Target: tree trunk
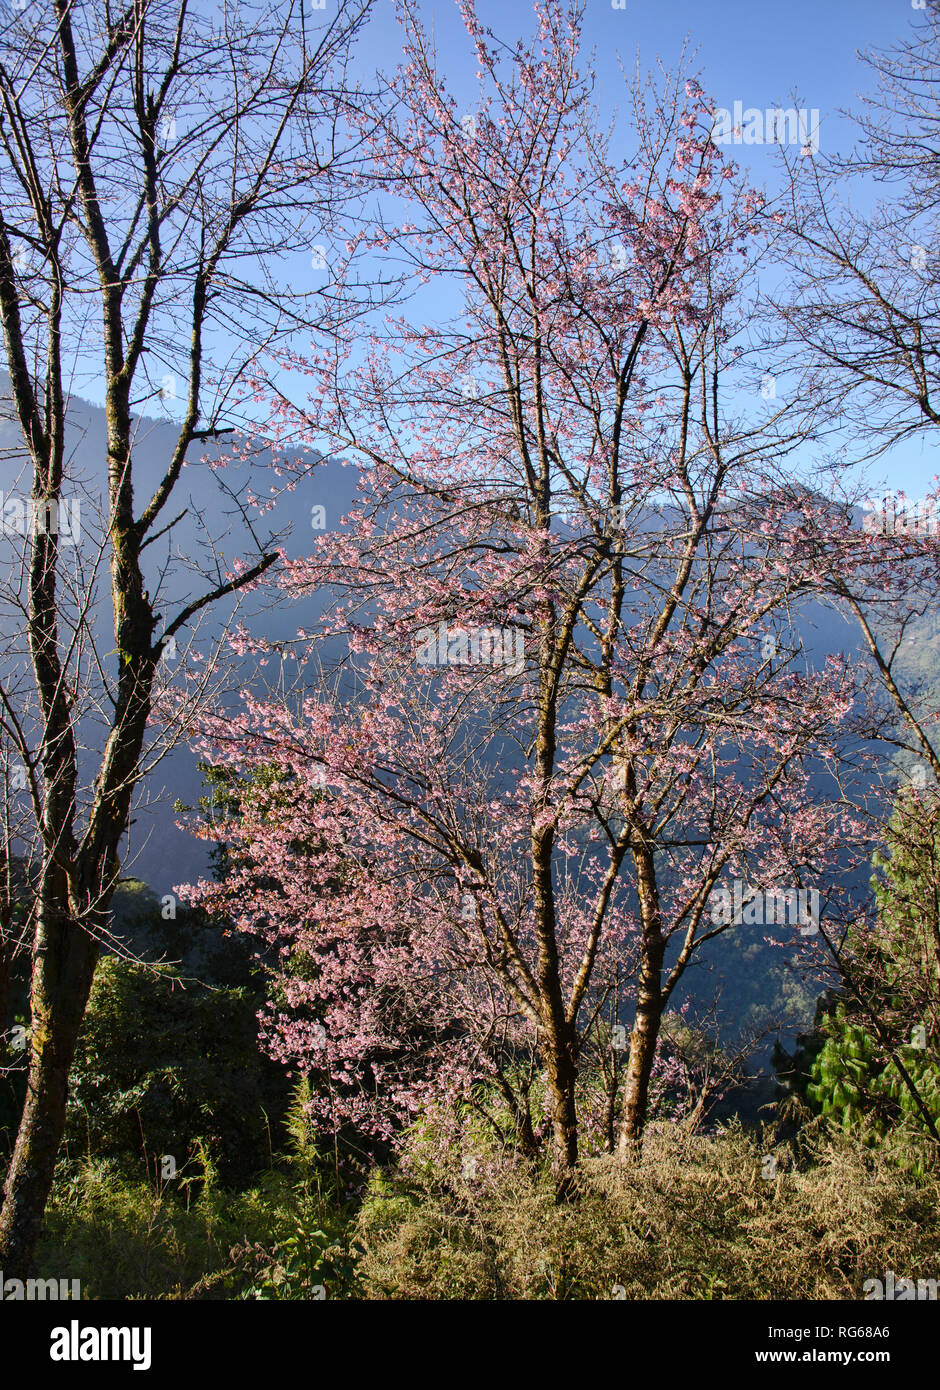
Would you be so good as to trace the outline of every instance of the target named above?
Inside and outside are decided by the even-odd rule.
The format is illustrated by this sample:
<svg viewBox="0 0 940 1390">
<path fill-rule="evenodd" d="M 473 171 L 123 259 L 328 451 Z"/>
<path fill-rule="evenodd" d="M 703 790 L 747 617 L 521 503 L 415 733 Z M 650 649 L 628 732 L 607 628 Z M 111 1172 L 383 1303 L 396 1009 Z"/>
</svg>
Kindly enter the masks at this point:
<svg viewBox="0 0 940 1390">
<path fill-rule="evenodd" d="M 64 1133 L 69 1073 L 80 1027 L 92 984 L 100 947 L 93 937 L 72 919 L 51 907 L 40 908 L 31 1003 L 32 1026 L 27 1096 L 0 1208 L 0 1267 L 6 1276 L 25 1280 L 29 1276 L 44 1211 L 52 1186 L 57 1154 Z"/>
<path fill-rule="evenodd" d="M 9 999 L 10 997 L 13 965 L 12 956 L 0 946 L 0 1039 L 4 1036 L 7 1030 L 8 1024 Z"/>
<path fill-rule="evenodd" d="M 623 1114 L 619 1145 L 621 1158 L 640 1152 L 647 1116 L 650 1078 L 655 1057 L 664 1005 L 662 990 L 662 972 L 665 949 L 653 850 L 646 841 L 635 844 L 633 850 L 642 925 L 640 972 L 636 1012 L 626 1072 Z"/>
<path fill-rule="evenodd" d="M 605 1153 L 612 1155 L 615 1149 L 615 1116 L 617 1092 L 618 1088 L 616 1071 L 614 1071 L 606 1089 L 603 1121 L 604 1147 Z"/>
<path fill-rule="evenodd" d="M 658 933 L 643 942 L 637 1006 L 626 1071 L 623 1112 L 619 1146 L 620 1156 L 639 1151 L 647 1118 L 650 1076 L 655 1058 L 662 1016 L 661 975 L 664 952 L 664 943 Z"/>
<path fill-rule="evenodd" d="M 577 1069 L 569 1039 L 557 1034 L 548 1040 L 545 1052 L 545 1059 L 551 1106 L 553 1141 L 553 1166 L 556 1202 L 562 1203 L 571 1199 L 575 1190 L 575 1175 L 578 1164 L 578 1129 L 575 1099 L 575 1088 Z"/>
<path fill-rule="evenodd" d="M 533 1130 L 531 1114 L 527 1095 L 525 1107 L 517 1107 L 514 1116 L 514 1132 L 515 1142 L 522 1156 L 529 1160 L 535 1160 L 539 1157 L 540 1147 Z"/>
</svg>

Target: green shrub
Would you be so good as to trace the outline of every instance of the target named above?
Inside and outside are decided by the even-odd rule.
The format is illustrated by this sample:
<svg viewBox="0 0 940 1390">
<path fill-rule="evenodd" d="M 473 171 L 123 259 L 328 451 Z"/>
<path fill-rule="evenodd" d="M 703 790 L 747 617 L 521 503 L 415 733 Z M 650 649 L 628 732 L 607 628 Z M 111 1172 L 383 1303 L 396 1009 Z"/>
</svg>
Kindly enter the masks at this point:
<svg viewBox="0 0 940 1390">
<path fill-rule="evenodd" d="M 36 1266 L 41 1277 L 80 1278 L 83 1299 L 161 1298 L 298 1299 L 354 1295 L 358 1249 L 351 1242 L 351 1208 L 337 1197 L 333 1176 L 305 1113 L 310 1087 L 303 1081 L 295 1086 L 286 1118 L 288 1148 L 249 1190 L 234 1191 L 222 1185 L 207 1143 L 197 1141 L 192 1161 L 173 1182 L 151 1183 L 131 1178 L 115 1159 L 88 1158 L 61 1166 L 47 1213 Z"/>
<path fill-rule="evenodd" d="M 282 1070 L 259 1052 L 257 1045 L 256 1000 L 248 988 L 214 988 L 191 981 L 184 987 L 170 966 L 145 966 L 110 955 L 100 962 L 78 1045 L 71 1081 L 65 1149 L 67 1156 L 106 1159 L 143 1178 L 160 1174 L 162 1155 L 172 1156 L 179 1171 L 194 1157 L 200 1141 L 208 1145 L 225 1182 L 243 1185 L 272 1159 L 268 1116 L 275 1124 L 283 1111 L 287 1087 Z"/>
<path fill-rule="evenodd" d="M 347 1245 L 347 1217 L 329 1201 L 297 1189 L 283 1173 L 271 1172 L 248 1191 L 234 1192 L 203 1182 L 198 1197 L 190 1190 L 158 1192 L 148 1183 L 131 1181 L 107 1162 L 93 1160 L 78 1165 L 72 1176 L 58 1184 L 47 1213 L 37 1259 L 37 1276 L 81 1279 L 82 1299 L 317 1298 L 316 1285 L 324 1285 L 326 1298 L 347 1296 L 353 1280 L 355 1251 Z"/>
</svg>

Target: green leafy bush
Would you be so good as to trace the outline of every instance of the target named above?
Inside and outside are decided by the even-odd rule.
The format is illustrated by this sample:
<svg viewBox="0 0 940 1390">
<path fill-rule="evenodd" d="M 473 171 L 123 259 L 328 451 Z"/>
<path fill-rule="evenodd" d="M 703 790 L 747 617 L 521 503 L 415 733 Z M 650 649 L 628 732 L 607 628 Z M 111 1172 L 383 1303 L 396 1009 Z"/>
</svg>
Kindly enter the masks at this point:
<svg viewBox="0 0 940 1390">
<path fill-rule="evenodd" d="M 175 970 L 167 966 L 146 966 L 112 956 L 101 960 L 79 1041 L 70 1090 L 65 1152 L 73 1159 L 81 1155 L 111 1160 L 130 1172 L 155 1177 L 163 1173 L 162 1156 L 170 1156 L 181 1173 L 191 1161 L 200 1140 L 209 1145 L 224 1182 L 241 1185 L 272 1160 L 269 1122 L 279 1122 L 285 1106 L 287 1085 L 282 1071 L 259 1052 L 256 1039 L 256 997 L 248 987 L 213 987 L 190 981 L 184 988 Z"/>
</svg>

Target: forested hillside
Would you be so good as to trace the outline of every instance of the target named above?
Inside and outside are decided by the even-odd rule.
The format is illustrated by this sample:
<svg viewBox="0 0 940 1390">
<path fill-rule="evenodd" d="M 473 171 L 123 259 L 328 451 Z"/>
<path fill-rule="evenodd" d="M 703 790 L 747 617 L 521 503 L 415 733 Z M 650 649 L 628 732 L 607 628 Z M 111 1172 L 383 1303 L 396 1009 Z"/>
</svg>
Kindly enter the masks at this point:
<svg viewBox="0 0 940 1390">
<path fill-rule="evenodd" d="M 0 1302 L 5 1338 L 34 1365 L 115 1361 L 156 1376 L 274 1373 L 275 1357 L 311 1334 L 339 1348 L 342 1304 L 604 1300 L 631 1304 L 623 1341 L 681 1374 L 821 1361 L 910 1373 L 929 1322 L 888 1304 L 937 1300 L 940 1252 L 940 482 L 930 469 L 939 420 L 940 8 L 931 0 L 892 15 L 874 1 L 796 12 L 786 23 L 682 0 L 662 8 L 539 0 L 531 10 L 479 1 L 189 0 L 0 0 Z"/>
</svg>

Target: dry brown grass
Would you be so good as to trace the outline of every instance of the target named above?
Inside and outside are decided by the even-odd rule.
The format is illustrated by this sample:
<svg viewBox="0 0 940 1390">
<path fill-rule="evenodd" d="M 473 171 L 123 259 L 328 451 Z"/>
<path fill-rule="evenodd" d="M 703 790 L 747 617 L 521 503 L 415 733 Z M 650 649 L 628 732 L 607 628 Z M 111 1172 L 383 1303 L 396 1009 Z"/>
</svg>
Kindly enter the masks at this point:
<svg viewBox="0 0 940 1390">
<path fill-rule="evenodd" d="M 940 1178 L 914 1177 L 881 1152 L 874 1154 L 840 1135 L 822 1132 L 800 1153 L 767 1147 L 767 1137 L 732 1128 L 715 1137 L 694 1137 L 668 1126 L 650 1131 L 642 1159 L 623 1167 L 607 1159 L 587 1162 L 577 1202 L 557 1208 L 545 1178 L 476 1142 L 476 1176 L 466 1176 L 460 1152 L 427 1162 L 427 1132 L 420 1137 L 397 1178 L 375 1178 L 360 1216 L 357 1235 L 366 1248 L 359 1269 L 362 1297 L 386 1299 L 844 1299 L 860 1297 L 862 1281 L 887 1269 L 910 1278 L 936 1278 L 940 1273 Z M 767 1154 L 777 1157 L 776 1177 L 765 1178 Z"/>
</svg>

